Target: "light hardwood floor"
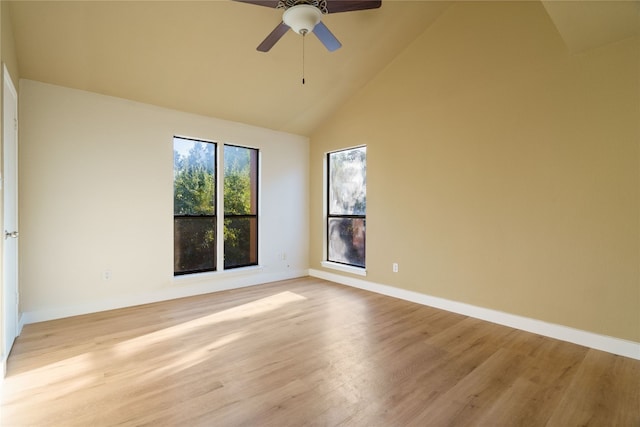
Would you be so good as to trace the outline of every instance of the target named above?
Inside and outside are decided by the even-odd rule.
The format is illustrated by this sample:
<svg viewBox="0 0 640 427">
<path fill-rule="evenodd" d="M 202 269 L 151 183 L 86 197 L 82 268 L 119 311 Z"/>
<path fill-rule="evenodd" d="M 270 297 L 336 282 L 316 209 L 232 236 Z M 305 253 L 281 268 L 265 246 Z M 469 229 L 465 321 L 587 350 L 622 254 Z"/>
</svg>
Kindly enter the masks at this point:
<svg viewBox="0 0 640 427">
<path fill-rule="evenodd" d="M 310 425 L 387 426 L 640 426 L 640 362 L 455 314 L 311 278 L 306 278 L 25 326 L 10 357 L 2 397 L 1 426 L 87 426 L 122 425 L 187 426 L 287 426 Z"/>
</svg>

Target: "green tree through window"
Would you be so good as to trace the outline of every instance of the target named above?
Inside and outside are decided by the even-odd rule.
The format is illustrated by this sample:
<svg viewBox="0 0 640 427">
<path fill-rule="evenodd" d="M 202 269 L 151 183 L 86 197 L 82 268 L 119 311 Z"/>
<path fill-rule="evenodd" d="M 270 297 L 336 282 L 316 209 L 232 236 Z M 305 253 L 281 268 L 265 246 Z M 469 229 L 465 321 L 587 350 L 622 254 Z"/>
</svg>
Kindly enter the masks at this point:
<svg viewBox="0 0 640 427">
<path fill-rule="evenodd" d="M 223 190 L 224 210 L 224 269 L 257 264 L 257 202 L 258 150 L 224 145 L 224 189 L 218 188 L 216 169 L 216 143 L 208 142 L 176 137 L 174 141 L 174 275 L 216 270 L 216 231 L 217 227 L 216 191 Z"/>
<path fill-rule="evenodd" d="M 211 271 L 216 269 L 216 217 L 215 213 L 216 163 L 215 155 L 216 147 L 215 143 L 210 143 L 179 138 L 174 138 L 174 274 L 181 274 L 205 271 Z"/>
<path fill-rule="evenodd" d="M 224 239 L 224 267 L 229 268 L 253 265 L 257 265 L 257 229 L 258 225 L 257 210 L 258 191 L 257 184 L 258 162 L 258 151 L 254 149 L 225 145 L 224 150 L 224 223 L 225 234 Z"/>
</svg>

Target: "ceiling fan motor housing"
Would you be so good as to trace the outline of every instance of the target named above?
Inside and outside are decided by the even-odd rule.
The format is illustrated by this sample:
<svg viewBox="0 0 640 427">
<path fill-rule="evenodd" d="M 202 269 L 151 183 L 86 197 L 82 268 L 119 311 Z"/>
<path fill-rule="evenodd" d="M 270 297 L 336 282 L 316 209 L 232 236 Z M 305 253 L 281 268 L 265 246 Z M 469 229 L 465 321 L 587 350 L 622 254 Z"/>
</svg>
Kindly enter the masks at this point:
<svg viewBox="0 0 640 427">
<path fill-rule="evenodd" d="M 283 17 L 283 22 L 297 33 L 303 35 L 307 33 L 312 32 L 315 27 L 321 20 L 322 12 L 317 7 L 306 4 L 298 4 L 298 5 L 291 7 L 284 12 Z"/>
</svg>

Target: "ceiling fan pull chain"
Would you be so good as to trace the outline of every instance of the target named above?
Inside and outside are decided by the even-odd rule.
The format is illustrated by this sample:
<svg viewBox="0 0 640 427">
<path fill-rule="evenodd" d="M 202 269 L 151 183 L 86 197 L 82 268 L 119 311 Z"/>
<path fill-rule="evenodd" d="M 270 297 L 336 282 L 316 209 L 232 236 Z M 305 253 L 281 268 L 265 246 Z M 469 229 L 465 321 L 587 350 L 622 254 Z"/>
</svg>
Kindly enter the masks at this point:
<svg viewBox="0 0 640 427">
<path fill-rule="evenodd" d="M 304 65 L 305 59 L 305 42 L 306 30 L 302 35 L 302 83 L 304 86 L 305 82 L 305 63 Z"/>
</svg>

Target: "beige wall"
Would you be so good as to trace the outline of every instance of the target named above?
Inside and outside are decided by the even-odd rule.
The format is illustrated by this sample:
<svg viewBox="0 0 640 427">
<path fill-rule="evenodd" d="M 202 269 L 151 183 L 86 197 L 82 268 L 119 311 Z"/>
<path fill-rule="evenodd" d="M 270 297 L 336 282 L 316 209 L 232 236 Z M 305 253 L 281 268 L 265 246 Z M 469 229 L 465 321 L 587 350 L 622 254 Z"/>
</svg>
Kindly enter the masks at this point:
<svg viewBox="0 0 640 427">
<path fill-rule="evenodd" d="M 311 243 L 310 252 L 311 268 L 322 269 L 322 184 L 324 152 L 365 143 L 368 147 L 367 280 L 632 341 L 640 342 L 640 175 L 639 171 L 640 111 L 640 40 L 636 37 L 571 56 L 541 4 L 534 2 L 456 3 L 311 137 Z M 392 262 L 399 262 L 400 273 L 391 273 Z"/>
<path fill-rule="evenodd" d="M 2 37 L 1 41 L 2 61 L 7 67 L 7 68 L 18 91 L 19 72 L 18 69 L 18 64 L 15 47 L 15 43 L 10 15 L 9 2 L 5 1 L 0 2 L 1 16 Z"/>
<path fill-rule="evenodd" d="M 160 108 L 96 94 L 22 79 L 20 98 L 20 205 L 21 309 L 28 322 L 170 298 L 305 275 L 308 267 L 308 138 Z M 174 134 L 259 148 L 261 152 L 260 269 L 188 276 L 173 279 L 173 139 Z M 105 281 L 102 274 L 111 270 L 112 280 Z M 277 255 L 287 253 L 286 260 Z"/>
</svg>

